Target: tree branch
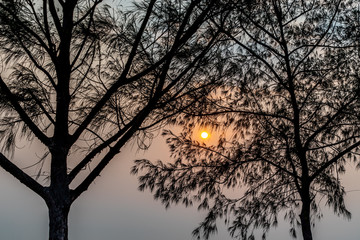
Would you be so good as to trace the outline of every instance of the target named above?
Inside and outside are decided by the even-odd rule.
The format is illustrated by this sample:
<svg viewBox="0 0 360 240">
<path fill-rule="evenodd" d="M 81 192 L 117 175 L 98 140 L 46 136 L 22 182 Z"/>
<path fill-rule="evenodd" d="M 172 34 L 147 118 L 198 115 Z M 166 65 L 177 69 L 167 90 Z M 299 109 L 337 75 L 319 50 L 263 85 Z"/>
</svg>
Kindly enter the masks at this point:
<svg viewBox="0 0 360 240">
<path fill-rule="evenodd" d="M 30 129 L 34 134 L 44 145 L 49 146 L 51 141 L 50 140 L 36 125 L 20 105 L 16 99 L 16 98 L 11 92 L 3 80 L 1 76 L 0 77 L 0 87 L 3 91 L 10 102 L 20 117 L 24 122 Z"/>
<path fill-rule="evenodd" d="M 119 153 L 121 148 L 134 134 L 148 115 L 151 110 L 149 107 L 145 107 L 137 117 L 134 123 L 128 131 L 124 134 L 122 138 L 118 140 L 116 144 L 112 147 L 111 147 L 109 151 L 98 164 L 93 170 L 85 179 L 82 183 L 73 190 L 71 191 L 72 197 L 72 201 L 73 201 L 78 197 L 85 191 L 86 191 L 92 182 L 99 176 L 102 171 L 106 166 L 113 158 L 115 155 Z"/>
<path fill-rule="evenodd" d="M 313 173 L 310 177 L 310 181 L 312 181 L 322 173 L 329 167 L 333 164 L 335 163 L 346 154 L 351 152 L 354 149 L 360 146 L 360 141 L 358 141 L 339 153 L 334 157 L 330 160 L 324 164 Z"/>
<path fill-rule="evenodd" d="M 8 172 L 22 183 L 40 196 L 45 200 L 47 196 L 46 187 L 45 187 L 41 185 L 36 181 L 24 172 L 9 160 L 1 153 L 0 154 L 0 166 L 5 170 Z"/>
<path fill-rule="evenodd" d="M 155 4 L 156 0 L 151 0 L 148 7 L 146 15 L 141 25 L 139 32 L 138 32 L 124 69 L 121 75 L 118 79 L 110 88 L 94 107 L 92 109 L 88 115 L 82 123 L 76 130 L 72 136 L 71 136 L 69 141 L 71 146 L 75 142 L 97 114 L 115 92 L 118 88 L 127 83 L 126 78 L 133 60 L 135 57 L 137 50 L 139 44 L 146 26 L 150 18 L 154 4 Z"/>
</svg>

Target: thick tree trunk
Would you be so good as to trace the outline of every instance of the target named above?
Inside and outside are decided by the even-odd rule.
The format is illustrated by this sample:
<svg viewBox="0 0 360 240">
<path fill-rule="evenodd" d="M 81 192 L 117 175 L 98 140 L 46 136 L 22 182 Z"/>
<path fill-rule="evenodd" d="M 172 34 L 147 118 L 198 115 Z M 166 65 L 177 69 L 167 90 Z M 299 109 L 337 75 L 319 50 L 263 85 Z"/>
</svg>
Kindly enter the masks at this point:
<svg viewBox="0 0 360 240">
<path fill-rule="evenodd" d="M 303 198 L 303 203 L 301 212 L 300 217 L 302 230 L 303 238 L 305 240 L 313 240 L 311 227 L 310 210 L 310 203 L 311 205 L 310 199 L 306 199 L 305 201 Z"/>
<path fill-rule="evenodd" d="M 52 206 L 48 206 L 49 208 L 49 240 L 68 240 L 68 215 L 70 207 L 65 206 L 61 206 L 53 205 Z"/>
</svg>

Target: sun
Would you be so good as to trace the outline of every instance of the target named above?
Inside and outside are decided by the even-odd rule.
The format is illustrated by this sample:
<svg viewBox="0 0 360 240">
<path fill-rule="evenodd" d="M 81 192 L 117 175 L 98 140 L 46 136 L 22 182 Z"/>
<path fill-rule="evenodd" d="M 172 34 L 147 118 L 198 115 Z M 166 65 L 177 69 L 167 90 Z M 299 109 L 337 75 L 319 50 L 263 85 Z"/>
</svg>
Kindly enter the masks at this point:
<svg viewBox="0 0 360 240">
<path fill-rule="evenodd" d="M 207 139 L 209 136 L 208 132 L 204 131 L 202 132 L 201 132 L 200 136 L 202 137 L 200 138 Z"/>
</svg>

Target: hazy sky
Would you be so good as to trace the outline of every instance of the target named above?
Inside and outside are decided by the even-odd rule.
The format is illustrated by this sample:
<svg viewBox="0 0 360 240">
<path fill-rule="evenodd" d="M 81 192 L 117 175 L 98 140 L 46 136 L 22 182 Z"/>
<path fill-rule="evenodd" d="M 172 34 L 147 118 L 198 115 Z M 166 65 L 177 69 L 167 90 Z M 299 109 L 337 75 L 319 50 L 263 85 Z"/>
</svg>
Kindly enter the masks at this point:
<svg viewBox="0 0 360 240">
<path fill-rule="evenodd" d="M 169 153 L 162 137 L 158 137 L 148 152 L 138 152 L 135 147 L 127 147 L 110 163 L 102 174 L 78 200 L 72 205 L 69 218 L 69 240 L 192 240 L 191 232 L 204 217 L 206 213 L 197 211 L 196 207 L 188 208 L 181 206 L 173 206 L 166 211 L 160 201 L 155 201 L 149 192 L 138 192 L 136 177 L 129 174 L 134 159 L 147 158 L 154 161 L 159 159 L 167 161 Z M 5 171 L 0 168 L 0 240 L 48 240 L 48 214 L 46 205 L 44 201 Z M 348 193 L 346 200 L 348 208 L 353 214 L 352 220 L 348 221 L 334 215 L 324 207 L 324 218 L 315 225 L 314 234 L 314 240 L 360 240 L 360 191 L 353 191 Z M 354 171 L 354 166 L 350 165 L 347 173 L 342 178 L 347 190 L 360 190 L 360 172 Z M 285 240 L 290 239 L 288 222 L 280 222 L 278 227 L 270 232 L 268 240 Z M 218 235 L 213 236 L 211 240 L 231 240 L 223 225 L 220 221 Z M 34 158 L 34 153 L 22 154 L 23 158 L 27 157 Z"/>
<path fill-rule="evenodd" d="M 168 152 L 163 137 L 158 137 L 148 152 L 138 152 L 135 147 L 128 147 L 119 154 L 114 161 L 109 164 L 102 175 L 72 206 L 69 218 L 69 240 L 190 240 L 192 231 L 206 214 L 198 212 L 195 207 L 186 209 L 182 206 L 174 206 L 166 211 L 160 202 L 154 200 L 149 192 L 138 192 L 136 177 L 129 174 L 133 159 L 144 158 L 155 160 L 160 159 L 164 160 L 168 159 Z M 48 238 L 48 219 L 46 206 L 42 199 L 33 193 L 3 170 L 0 170 L 0 240 L 44 240 Z M 360 191 L 348 192 L 347 199 L 348 207 L 353 214 L 353 219 L 349 221 L 336 217 L 324 208 L 324 218 L 315 226 L 314 235 L 314 240 L 360 240 Z M 359 184 L 360 173 L 349 169 L 348 174 L 342 177 L 347 190 L 360 189 Z M 270 232 L 269 240 L 284 240 L 291 239 L 288 233 L 288 224 L 281 221 L 278 227 Z M 220 223 L 219 234 L 210 239 L 215 240 L 231 240 L 225 229 L 224 225 Z M 24 157 L 31 156 L 30 153 L 22 156 Z"/>
</svg>

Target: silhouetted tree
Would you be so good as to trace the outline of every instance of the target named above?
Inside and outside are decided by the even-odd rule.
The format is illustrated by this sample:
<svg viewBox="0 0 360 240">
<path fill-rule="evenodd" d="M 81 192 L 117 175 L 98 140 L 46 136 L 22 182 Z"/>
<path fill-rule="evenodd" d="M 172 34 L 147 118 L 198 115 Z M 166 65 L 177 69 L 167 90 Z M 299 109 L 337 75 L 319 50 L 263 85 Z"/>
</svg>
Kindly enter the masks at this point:
<svg viewBox="0 0 360 240">
<path fill-rule="evenodd" d="M 291 225 L 290 234 L 296 238 L 296 227 L 301 225 L 304 240 L 312 240 L 312 216 L 321 217 L 320 204 L 330 205 L 336 214 L 351 218 L 344 204 L 345 191 L 338 175 L 344 173 L 346 160 L 357 156 L 360 144 L 359 113 L 359 73 L 354 41 L 348 36 L 354 36 L 350 30 L 355 14 L 352 1 L 323 1 L 275 0 L 271 1 L 257 1 L 252 5 L 238 7 L 226 23 L 219 27 L 233 43 L 227 66 L 227 76 L 221 89 L 210 94 L 208 98 L 175 122 L 183 127 L 184 133 L 177 135 L 167 130 L 168 141 L 175 163 L 167 164 L 160 162 L 154 164 L 146 160 L 137 160 L 132 172 L 146 171 L 139 177 L 141 191 L 147 188 L 155 192 L 154 196 L 168 206 L 172 203 L 182 202 L 186 205 L 199 201 L 199 209 L 206 209 L 208 214 L 204 221 L 193 231 L 194 236 L 207 238 L 216 231 L 216 219 L 224 217 L 232 236 L 241 239 L 254 239 L 254 229 L 263 229 L 263 239 L 271 227 L 277 225 L 279 212 L 283 212 Z M 220 132 L 218 144 L 211 147 L 192 139 L 193 130 L 198 124 Z M 240 191 L 235 197 L 227 188 Z"/>
<path fill-rule="evenodd" d="M 49 240 L 68 239 L 67 217 L 71 204 L 85 191 L 125 144 L 135 137 L 140 147 L 146 148 L 152 137 L 151 132 L 163 125 L 169 117 L 173 117 L 190 106 L 214 86 L 216 80 L 213 76 L 219 70 L 215 57 L 221 49 L 216 46 L 219 33 L 211 19 L 222 19 L 227 14 L 221 13 L 221 2 L 213 0 L 163 1 L 149 0 L 136 2 L 131 11 L 114 10 L 113 6 L 103 5 L 101 0 L 46 0 L 42 1 L 22 0 L 1 0 L 0 5 L 0 48 L 3 67 L 0 82 L 1 96 L 1 120 L 0 139 L 1 143 L 0 166 L 45 200 L 49 210 Z M 30 177 L 30 170 L 26 171 L 12 162 L 11 155 L 14 151 L 14 142 L 22 137 L 27 137 L 28 143 L 37 138 L 46 149 L 38 165 L 50 165 L 47 184 L 42 179 Z M 88 171 L 81 171 L 90 166 Z"/>
</svg>

